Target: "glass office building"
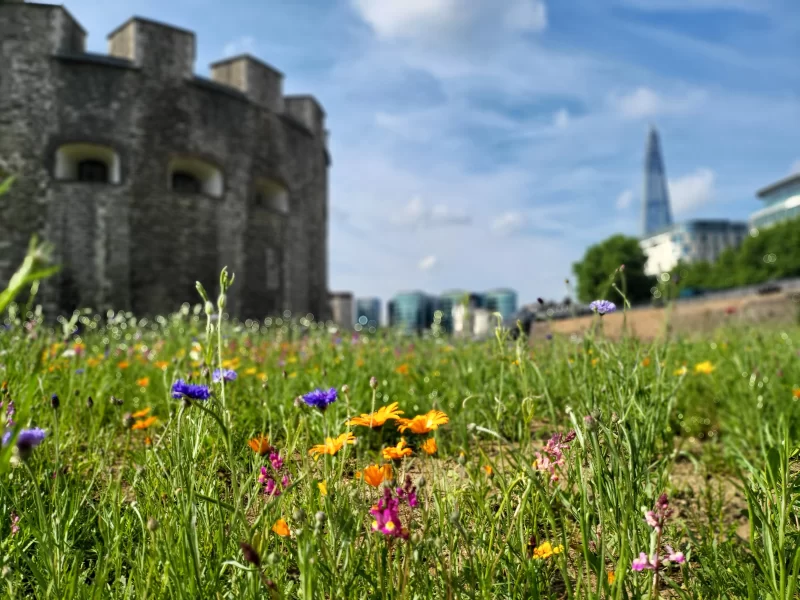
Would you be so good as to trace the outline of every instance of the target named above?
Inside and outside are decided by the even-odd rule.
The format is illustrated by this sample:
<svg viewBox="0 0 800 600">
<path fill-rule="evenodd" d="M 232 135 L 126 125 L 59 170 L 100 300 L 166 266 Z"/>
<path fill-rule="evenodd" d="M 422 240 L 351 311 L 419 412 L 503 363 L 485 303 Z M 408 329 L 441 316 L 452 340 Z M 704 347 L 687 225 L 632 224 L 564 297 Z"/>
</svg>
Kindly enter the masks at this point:
<svg viewBox="0 0 800 600">
<path fill-rule="evenodd" d="M 767 228 L 782 221 L 800 217 L 800 173 L 797 173 L 768 186 L 758 191 L 757 196 L 764 202 L 764 207 L 750 216 L 749 224 L 750 228 L 760 229 Z"/>
<path fill-rule="evenodd" d="M 643 217 L 643 236 L 649 236 L 672 225 L 672 217 L 667 182 L 658 133 L 655 128 L 651 127 L 648 136 L 644 164 Z"/>
<path fill-rule="evenodd" d="M 434 313 L 437 308 L 437 303 L 435 298 L 420 291 L 398 293 L 390 302 L 390 324 L 400 327 L 408 331 L 421 331 L 430 327 L 433 322 Z"/>
<path fill-rule="evenodd" d="M 364 327 L 378 327 L 380 323 L 380 314 L 381 304 L 379 298 L 357 298 L 355 305 L 355 324 Z"/>
<path fill-rule="evenodd" d="M 484 294 L 485 300 L 485 308 L 492 312 L 499 312 L 502 316 L 504 321 L 512 317 L 517 311 L 517 294 L 514 290 L 508 289 L 498 289 L 489 291 Z"/>
</svg>

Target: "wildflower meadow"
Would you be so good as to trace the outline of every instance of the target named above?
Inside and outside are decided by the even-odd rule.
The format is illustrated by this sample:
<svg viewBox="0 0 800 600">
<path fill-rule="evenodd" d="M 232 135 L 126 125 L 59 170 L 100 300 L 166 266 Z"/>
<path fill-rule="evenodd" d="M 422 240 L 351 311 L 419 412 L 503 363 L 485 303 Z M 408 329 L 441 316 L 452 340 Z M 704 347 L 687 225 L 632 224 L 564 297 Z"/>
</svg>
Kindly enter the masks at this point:
<svg viewBox="0 0 800 600">
<path fill-rule="evenodd" d="M 800 562 L 800 474 L 795 461 L 800 437 L 800 330 L 756 330 L 741 324 L 699 339 L 609 341 L 602 336 L 602 315 L 613 309 L 601 303 L 595 328 L 582 337 L 549 337 L 533 328 L 529 337 L 499 328 L 484 342 L 454 340 L 442 335 L 411 336 L 389 331 L 364 336 L 289 316 L 240 323 L 225 317 L 227 288 L 236 282 L 223 271 L 219 301 L 213 302 L 203 290 L 177 313 L 147 320 L 131 314 L 81 312 L 53 324 L 34 308 L 9 303 L 0 332 L 0 372 L 3 430 L 0 458 L 0 594 L 4 598 L 129 598 L 134 599 L 361 598 L 796 598 Z"/>
</svg>

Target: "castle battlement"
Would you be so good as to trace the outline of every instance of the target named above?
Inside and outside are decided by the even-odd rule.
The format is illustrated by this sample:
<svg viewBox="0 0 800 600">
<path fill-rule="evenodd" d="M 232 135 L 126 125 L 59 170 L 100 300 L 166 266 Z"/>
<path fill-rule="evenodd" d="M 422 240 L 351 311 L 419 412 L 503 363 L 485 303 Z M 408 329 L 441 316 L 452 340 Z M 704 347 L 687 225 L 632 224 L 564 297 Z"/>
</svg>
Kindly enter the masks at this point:
<svg viewBox="0 0 800 600">
<path fill-rule="evenodd" d="M 10 275 L 9 268 L 20 258 L 33 232 L 55 243 L 63 272 L 43 288 L 44 299 L 65 311 L 80 306 L 134 310 L 138 314 L 163 313 L 195 299 L 194 282 L 199 280 L 212 289 L 222 265 L 236 273 L 238 284 L 231 292 L 231 311 L 242 316 L 261 316 L 289 311 L 327 316 L 327 216 L 329 159 L 324 109 L 313 96 L 283 95 L 283 73 L 251 55 L 233 56 L 210 64 L 210 79 L 195 74 L 196 42 L 194 32 L 141 17 L 133 17 L 108 34 L 108 54 L 86 53 L 86 31 L 63 6 L 0 0 L 0 41 L 14 60 L 0 62 L 0 167 L 18 176 L 10 194 L 0 198 L 0 217 L 8 243 L 0 248 L 0 286 Z"/>
</svg>

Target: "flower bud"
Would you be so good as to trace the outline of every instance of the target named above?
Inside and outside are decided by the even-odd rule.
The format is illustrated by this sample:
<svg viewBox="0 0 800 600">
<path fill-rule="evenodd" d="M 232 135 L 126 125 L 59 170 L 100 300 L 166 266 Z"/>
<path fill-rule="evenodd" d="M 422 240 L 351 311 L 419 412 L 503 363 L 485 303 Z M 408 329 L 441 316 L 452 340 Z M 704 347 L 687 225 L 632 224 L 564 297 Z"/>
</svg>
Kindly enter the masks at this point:
<svg viewBox="0 0 800 600">
<path fill-rule="evenodd" d="M 220 294 L 217 304 L 221 312 L 226 306 L 227 302 L 227 298 L 226 294 Z"/>
<path fill-rule="evenodd" d="M 157 519 L 151 516 L 148 520 L 147 523 L 147 529 L 152 532 L 155 532 L 159 527 L 159 523 Z"/>
<path fill-rule="evenodd" d="M 293 517 L 292 515 L 293 520 L 299 523 L 303 523 L 304 522 L 306 518 L 306 514 L 304 510 L 301 508 L 297 508 L 293 513 Z"/>
<path fill-rule="evenodd" d="M 369 383 L 370 386 L 373 390 L 378 388 L 378 381 L 376 377 L 374 377 L 374 376 L 370 378 Z"/>
<path fill-rule="evenodd" d="M 60 400 L 57 394 L 53 393 L 51 397 L 51 407 L 55 410 L 59 409 L 60 405 Z"/>
<path fill-rule="evenodd" d="M 214 312 L 214 308 L 213 304 L 209 301 L 204 302 L 204 311 L 207 316 L 211 316 Z"/>
<path fill-rule="evenodd" d="M 261 567 L 261 561 L 257 551 L 249 544 L 245 542 L 240 542 L 240 546 L 245 560 L 250 563 L 257 567 Z"/>
<path fill-rule="evenodd" d="M 341 389 L 342 393 L 346 395 L 347 394 L 349 393 L 350 389 L 348 385 L 346 384 L 344 384 Z"/>
<path fill-rule="evenodd" d="M 422 476 L 421 475 L 417 481 L 416 486 L 418 489 L 423 487 L 426 485 L 426 481 L 424 477 Z"/>
<path fill-rule="evenodd" d="M 133 417 L 130 413 L 126 413 L 123 417 L 123 425 L 126 429 L 130 429 L 135 423 L 135 419 Z"/>
<path fill-rule="evenodd" d="M 315 515 L 316 522 L 321 525 L 325 524 L 326 518 L 326 514 L 322 511 L 318 511 Z"/>
<path fill-rule="evenodd" d="M 91 409 L 93 407 L 94 403 L 94 402 L 91 396 L 88 396 L 86 402 L 86 404 L 87 408 Z"/>
</svg>

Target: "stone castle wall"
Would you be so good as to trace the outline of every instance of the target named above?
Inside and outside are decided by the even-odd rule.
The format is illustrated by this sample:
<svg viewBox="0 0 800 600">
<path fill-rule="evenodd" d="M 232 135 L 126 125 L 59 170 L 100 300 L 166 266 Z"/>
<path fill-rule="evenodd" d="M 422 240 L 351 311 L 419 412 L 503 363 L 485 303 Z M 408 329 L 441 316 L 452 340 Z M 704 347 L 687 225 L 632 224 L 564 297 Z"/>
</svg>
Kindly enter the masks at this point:
<svg viewBox="0 0 800 600">
<path fill-rule="evenodd" d="M 47 307 L 65 310 L 81 307 L 125 309 L 141 315 L 167 312 L 199 299 L 193 285 L 198 279 L 212 292 L 224 265 L 237 276 L 230 298 L 230 313 L 245 317 L 261 317 L 286 310 L 327 319 L 327 170 L 329 166 L 323 110 L 311 96 L 283 97 L 280 72 L 246 55 L 212 65 L 212 81 L 193 75 L 195 44 L 193 33 L 144 19 L 132 19 L 109 35 L 110 56 L 85 53 L 83 28 L 60 6 L 25 3 L 0 4 L 0 167 L 18 177 L 10 193 L 0 199 L 0 286 L 5 282 L 21 259 L 33 232 L 54 243 L 62 272 L 42 288 Z M 59 180 L 55 175 L 57 149 L 73 142 L 112 148 L 119 163 L 119 183 L 96 183 Z M 199 160 L 222 172 L 223 189 L 219 195 L 173 191 L 169 184 L 169 163 L 177 158 Z M 286 187 L 289 211 L 283 212 L 255 204 L 256 183 L 266 180 Z"/>
</svg>

